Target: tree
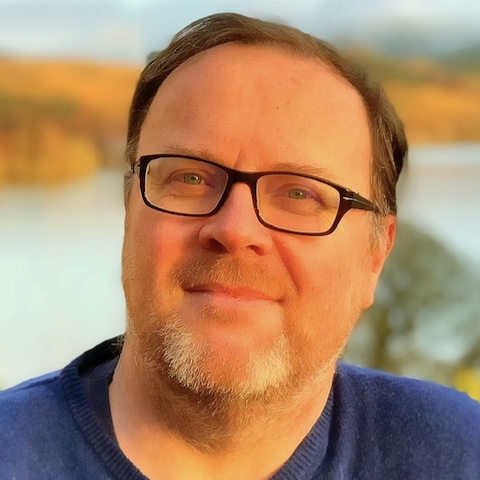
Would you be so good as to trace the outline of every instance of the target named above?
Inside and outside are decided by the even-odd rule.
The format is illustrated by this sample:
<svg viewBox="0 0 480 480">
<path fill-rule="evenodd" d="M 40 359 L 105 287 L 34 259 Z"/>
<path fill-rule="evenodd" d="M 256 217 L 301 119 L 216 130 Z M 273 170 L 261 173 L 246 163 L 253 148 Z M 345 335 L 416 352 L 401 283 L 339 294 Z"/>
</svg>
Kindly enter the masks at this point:
<svg viewBox="0 0 480 480">
<path fill-rule="evenodd" d="M 469 268 L 441 243 L 429 234 L 412 225 L 400 224 L 394 249 L 386 265 L 379 282 L 374 306 L 365 312 L 350 340 L 344 356 L 348 361 L 369 367 L 426 379 L 453 385 L 455 372 L 459 366 L 470 367 L 480 364 L 480 300 L 478 296 L 480 285 L 478 274 Z"/>
</svg>

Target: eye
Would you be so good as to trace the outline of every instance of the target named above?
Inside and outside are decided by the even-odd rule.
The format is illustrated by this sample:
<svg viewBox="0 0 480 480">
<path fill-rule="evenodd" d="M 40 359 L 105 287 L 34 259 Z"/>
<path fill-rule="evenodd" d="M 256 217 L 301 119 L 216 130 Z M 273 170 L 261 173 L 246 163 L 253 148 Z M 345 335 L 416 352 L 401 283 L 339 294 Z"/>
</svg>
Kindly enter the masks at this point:
<svg viewBox="0 0 480 480">
<path fill-rule="evenodd" d="M 188 172 L 184 174 L 183 175 L 183 181 L 187 184 L 193 185 L 197 185 L 202 184 L 203 180 L 204 181 L 202 176 L 193 172 Z"/>
<path fill-rule="evenodd" d="M 293 188 L 288 190 L 287 195 L 290 198 L 299 200 L 308 198 L 309 196 L 308 192 L 302 189 L 297 188 Z"/>
<path fill-rule="evenodd" d="M 282 185 L 277 189 L 276 194 L 279 198 L 283 197 L 285 201 L 288 200 L 300 200 L 321 201 L 316 191 L 312 190 L 309 186 L 302 185 L 298 185 L 290 183 Z"/>
<path fill-rule="evenodd" d="M 179 169 L 168 173 L 168 176 L 165 176 L 164 184 L 177 185 L 177 188 L 185 187 L 190 186 L 203 186 L 210 185 L 214 180 L 211 175 L 207 172 L 201 172 L 196 170 Z"/>
</svg>

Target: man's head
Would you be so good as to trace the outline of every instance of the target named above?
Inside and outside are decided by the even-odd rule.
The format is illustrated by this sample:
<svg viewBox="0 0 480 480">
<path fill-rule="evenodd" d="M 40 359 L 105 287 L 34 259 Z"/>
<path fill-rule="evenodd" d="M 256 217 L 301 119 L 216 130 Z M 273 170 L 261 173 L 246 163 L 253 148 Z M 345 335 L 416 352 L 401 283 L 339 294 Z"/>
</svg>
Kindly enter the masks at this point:
<svg viewBox="0 0 480 480">
<path fill-rule="evenodd" d="M 163 82 L 172 71 L 190 58 L 203 51 L 228 42 L 238 42 L 243 44 L 276 46 L 301 57 L 316 59 L 327 65 L 352 85 L 363 99 L 370 125 L 372 146 L 372 197 L 383 214 L 396 214 L 396 200 L 395 187 L 407 153 L 407 144 L 402 123 L 381 88 L 375 83 L 370 81 L 361 69 L 343 57 L 327 43 L 294 28 L 236 14 L 216 14 L 196 21 L 178 33 L 167 48 L 154 57 L 141 74 L 134 96 L 130 113 L 127 141 L 126 158 L 131 165 L 135 165 L 139 134 L 151 102 Z M 128 175 L 125 188 L 127 196 L 130 189 L 130 177 Z"/>
<path fill-rule="evenodd" d="M 346 187 L 377 203 L 379 211 L 349 210 L 333 232 L 323 237 L 278 231 L 258 222 L 251 191 L 243 182 L 234 184 L 222 208 L 213 215 L 197 217 L 175 215 L 152 209 L 142 201 L 137 173 L 130 179 L 123 260 L 123 279 L 129 319 L 125 347 L 134 351 L 139 367 L 148 378 L 170 379 L 193 392 L 237 399 L 298 393 L 319 382 L 325 372 L 330 370 L 361 312 L 371 304 L 379 274 L 394 240 L 395 185 L 406 148 L 402 128 L 388 102 L 327 45 L 295 30 L 233 15 L 224 15 L 197 22 L 175 37 L 174 42 L 145 69 L 135 95 L 129 125 L 128 156 L 134 166 L 142 155 L 168 154 L 200 157 L 221 167 L 249 173 L 276 171 L 318 177 Z M 161 182 L 159 202 L 197 199 L 198 193 L 217 185 L 210 169 L 187 166 L 174 171 L 167 179 L 153 178 L 154 188 Z M 315 189 L 300 187 L 293 174 L 291 183 L 282 182 L 282 190 L 263 193 L 291 217 L 292 210 L 308 224 L 312 216 L 321 219 L 323 210 Z M 379 240 L 372 243 L 372 225 Z M 192 183 L 201 189 L 190 190 Z"/>
</svg>

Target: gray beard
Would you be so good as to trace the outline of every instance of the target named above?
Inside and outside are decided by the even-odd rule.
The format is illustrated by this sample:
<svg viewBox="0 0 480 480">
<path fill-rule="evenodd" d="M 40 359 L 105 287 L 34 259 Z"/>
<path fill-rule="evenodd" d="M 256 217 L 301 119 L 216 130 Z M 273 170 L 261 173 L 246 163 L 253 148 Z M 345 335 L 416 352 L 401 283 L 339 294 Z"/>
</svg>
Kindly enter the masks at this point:
<svg viewBox="0 0 480 480">
<path fill-rule="evenodd" d="M 305 392 L 314 392 L 325 380 L 337 358 L 337 354 L 314 372 L 307 367 L 308 374 L 293 357 L 287 337 L 283 335 L 268 346 L 251 352 L 244 364 L 234 368 L 224 358 L 214 358 L 215 370 L 204 369 L 205 361 L 212 354 L 208 345 L 199 341 L 181 324 L 175 315 L 169 315 L 168 321 L 160 323 L 162 328 L 152 331 L 136 331 L 130 321 L 125 340 L 125 348 L 133 348 L 136 359 L 136 373 L 139 377 L 147 406 L 153 413 L 158 425 L 185 440 L 200 451 L 208 452 L 231 451 L 235 446 L 231 443 L 238 433 L 249 430 L 244 427 L 261 422 L 275 424 L 283 418 L 290 418 L 292 412 L 298 409 Z M 249 434 L 243 441 L 243 447 L 256 440 Z"/>
<path fill-rule="evenodd" d="M 178 322 L 174 321 L 166 324 L 159 333 L 163 340 L 163 359 L 167 367 L 169 377 L 175 380 L 181 385 L 198 394 L 219 395 L 230 398 L 233 402 L 244 402 L 255 399 L 259 400 L 267 395 L 272 389 L 276 390 L 289 379 L 292 369 L 287 340 L 284 335 L 275 340 L 273 344 L 258 350 L 250 352 L 248 360 L 243 368 L 236 372 L 229 372 L 230 380 L 222 385 L 215 379 L 220 372 L 213 371 L 210 375 L 202 368 L 206 358 L 210 354 L 208 345 L 197 340 Z M 224 359 L 218 358 L 218 369 L 225 371 L 229 368 Z"/>
<path fill-rule="evenodd" d="M 276 423 L 282 418 L 290 419 L 293 412 L 298 411 L 302 403 L 316 395 L 320 388 L 330 382 L 334 364 L 341 352 L 347 334 L 334 349 L 320 336 L 313 338 L 303 335 L 302 330 L 294 331 L 288 321 L 285 322 L 285 332 L 259 346 L 239 352 L 224 350 L 221 357 L 215 347 L 191 332 L 174 309 L 157 303 L 157 299 L 139 302 L 142 292 L 136 291 L 130 300 L 127 295 L 128 324 L 124 348 L 135 364 L 131 377 L 145 406 L 153 416 L 153 422 L 201 450 L 212 452 L 232 448 L 232 442 L 244 433 L 243 444 L 253 441 L 248 425 Z M 294 286 L 279 283 L 273 273 L 246 262 L 241 263 L 213 256 L 200 261 L 184 262 L 173 270 L 174 284 L 186 289 L 190 285 L 207 283 L 233 284 L 266 292 L 275 299 L 294 295 Z M 211 307 L 205 307 L 200 315 L 220 323 L 230 321 L 225 312 Z"/>
<path fill-rule="evenodd" d="M 159 426 L 182 438 L 200 451 L 215 452 L 232 449 L 232 438 L 253 420 L 257 421 L 268 412 L 278 419 L 274 413 L 277 409 L 275 405 L 282 404 L 280 400 L 291 388 L 283 388 L 289 383 L 292 370 L 286 339 L 283 335 L 269 347 L 252 352 L 242 368 L 233 369 L 225 359 L 215 357 L 215 371 L 208 371 L 203 368 L 204 362 L 211 353 L 207 345 L 196 338 L 172 315 L 161 328 L 150 332 L 135 332 L 131 324 L 126 335 L 124 348 L 135 347 L 136 374 L 141 380 L 144 397 Z M 217 377 L 222 377 L 223 381 L 219 382 Z"/>
<path fill-rule="evenodd" d="M 292 370 L 292 364 L 288 347 L 288 342 L 284 334 L 276 339 L 272 344 L 250 352 L 244 365 L 234 370 L 225 358 L 215 358 L 216 365 L 212 372 L 203 367 L 209 356 L 213 355 L 208 344 L 195 338 L 179 320 L 176 315 L 171 315 L 168 321 L 164 323 L 161 329 L 151 332 L 155 339 L 151 338 L 143 352 L 143 357 L 149 371 L 155 375 L 162 371 L 167 373 L 170 380 L 196 394 L 219 397 L 234 404 L 238 405 L 245 402 L 249 403 L 254 400 L 260 401 L 271 395 L 273 390 L 277 390 L 288 383 Z M 218 379 L 228 377 L 226 380 L 220 381 Z M 210 315 L 214 312 L 203 312 Z"/>
</svg>

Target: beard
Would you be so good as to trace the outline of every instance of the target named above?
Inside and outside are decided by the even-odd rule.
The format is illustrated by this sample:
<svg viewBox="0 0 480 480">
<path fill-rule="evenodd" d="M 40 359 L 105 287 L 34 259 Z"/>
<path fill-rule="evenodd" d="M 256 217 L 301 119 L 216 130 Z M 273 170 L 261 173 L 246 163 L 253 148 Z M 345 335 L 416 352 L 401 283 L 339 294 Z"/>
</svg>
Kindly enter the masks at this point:
<svg viewBox="0 0 480 480">
<path fill-rule="evenodd" d="M 221 349 L 195 333 L 181 315 L 175 305 L 169 304 L 168 295 L 153 296 L 163 287 L 168 293 L 183 290 L 195 285 L 217 283 L 255 289 L 274 298 L 285 298 L 294 296 L 296 287 L 277 280 L 289 278 L 281 272 L 274 272 L 256 262 L 240 261 L 225 255 L 205 254 L 201 259 L 183 260 L 172 267 L 169 285 L 149 287 L 150 297 L 135 279 L 139 277 L 131 272 L 130 266 L 124 265 L 123 277 L 129 318 L 125 341 L 132 346 L 142 374 L 146 374 L 159 392 L 165 392 L 165 388 L 179 392 L 178 387 L 187 395 L 192 395 L 201 403 L 202 399 L 231 405 L 250 404 L 254 401 L 260 404 L 278 403 L 283 399 L 291 399 L 314 384 L 320 382 L 328 373 L 340 355 L 350 331 L 341 320 L 336 324 L 339 331 L 314 336 L 302 327 L 303 322 L 307 325 L 322 321 L 321 318 L 300 318 L 300 312 L 290 311 L 284 313 L 283 331 L 264 338 L 257 344 L 240 348 L 236 344 Z M 208 305 L 195 320 L 228 324 L 239 322 L 238 317 L 233 319 L 224 311 Z M 323 311 L 328 318 L 334 316 L 334 312 Z M 310 317 L 317 317 L 317 312 L 310 312 Z"/>
<path fill-rule="evenodd" d="M 342 351 L 358 312 L 358 302 L 354 292 L 335 302 L 328 302 L 331 307 L 303 308 L 295 301 L 298 293 L 285 272 L 267 269 L 258 262 L 239 261 L 229 256 L 210 254 L 192 260 L 184 259 L 172 268 L 162 285 L 157 281 L 150 285 L 141 284 L 140 279 L 155 278 L 153 265 L 149 275 L 145 275 L 147 262 L 136 272 L 137 263 L 124 256 L 123 279 L 127 302 L 128 322 L 123 352 L 132 360 L 133 374 L 150 409 L 164 426 L 206 452 L 228 447 L 233 432 L 242 430 L 245 425 L 267 416 L 275 422 L 283 416 L 290 418 L 292 412 L 298 410 L 306 398 L 316 397 L 323 388 L 330 388 L 336 362 Z M 177 294 L 192 285 L 215 283 L 256 289 L 274 298 L 283 298 L 281 328 L 259 336 L 255 342 L 244 344 L 234 341 L 219 345 L 210 341 L 211 337 L 199 335 L 195 322 L 206 322 L 211 326 L 226 326 L 228 331 L 234 331 L 235 323 L 243 331 L 242 316 L 210 305 L 196 311 L 193 319 L 179 307 Z"/>
<path fill-rule="evenodd" d="M 128 282 L 128 269 L 124 269 L 124 285 L 126 293 L 129 320 L 126 338 L 133 337 L 136 345 L 137 357 L 152 377 L 164 382 L 165 378 L 198 395 L 215 396 L 238 402 L 269 396 L 289 383 L 293 368 L 286 334 L 282 333 L 265 338 L 257 345 L 251 345 L 249 349 L 233 344 L 219 350 L 215 345 L 193 332 L 175 308 L 163 296 L 151 298 L 146 302 L 129 302 L 128 287 L 136 282 Z M 275 299 L 291 291 L 293 287 L 281 287 L 278 281 L 274 280 L 272 273 L 250 263 L 212 254 L 192 261 L 183 261 L 172 268 L 172 284 L 183 290 L 195 285 L 214 283 L 254 289 Z M 236 314 L 234 319 L 225 311 L 210 305 L 203 307 L 194 322 L 207 322 L 222 325 L 233 325 L 241 321 Z"/>
<path fill-rule="evenodd" d="M 250 400 L 264 398 L 288 384 L 292 370 L 292 364 L 286 336 L 282 335 L 272 340 L 268 345 L 264 345 L 240 355 L 232 348 L 221 356 L 209 343 L 198 338 L 183 325 L 177 315 L 173 314 L 165 322 L 163 327 L 148 337 L 144 343 L 147 347 L 143 351 L 143 358 L 149 371 L 160 377 L 162 372 L 166 372 L 170 380 L 196 394 L 227 398 L 237 402 L 245 402 Z M 218 312 L 216 316 L 221 316 L 223 312 Z M 210 311 L 206 315 L 215 314 Z"/>
</svg>

